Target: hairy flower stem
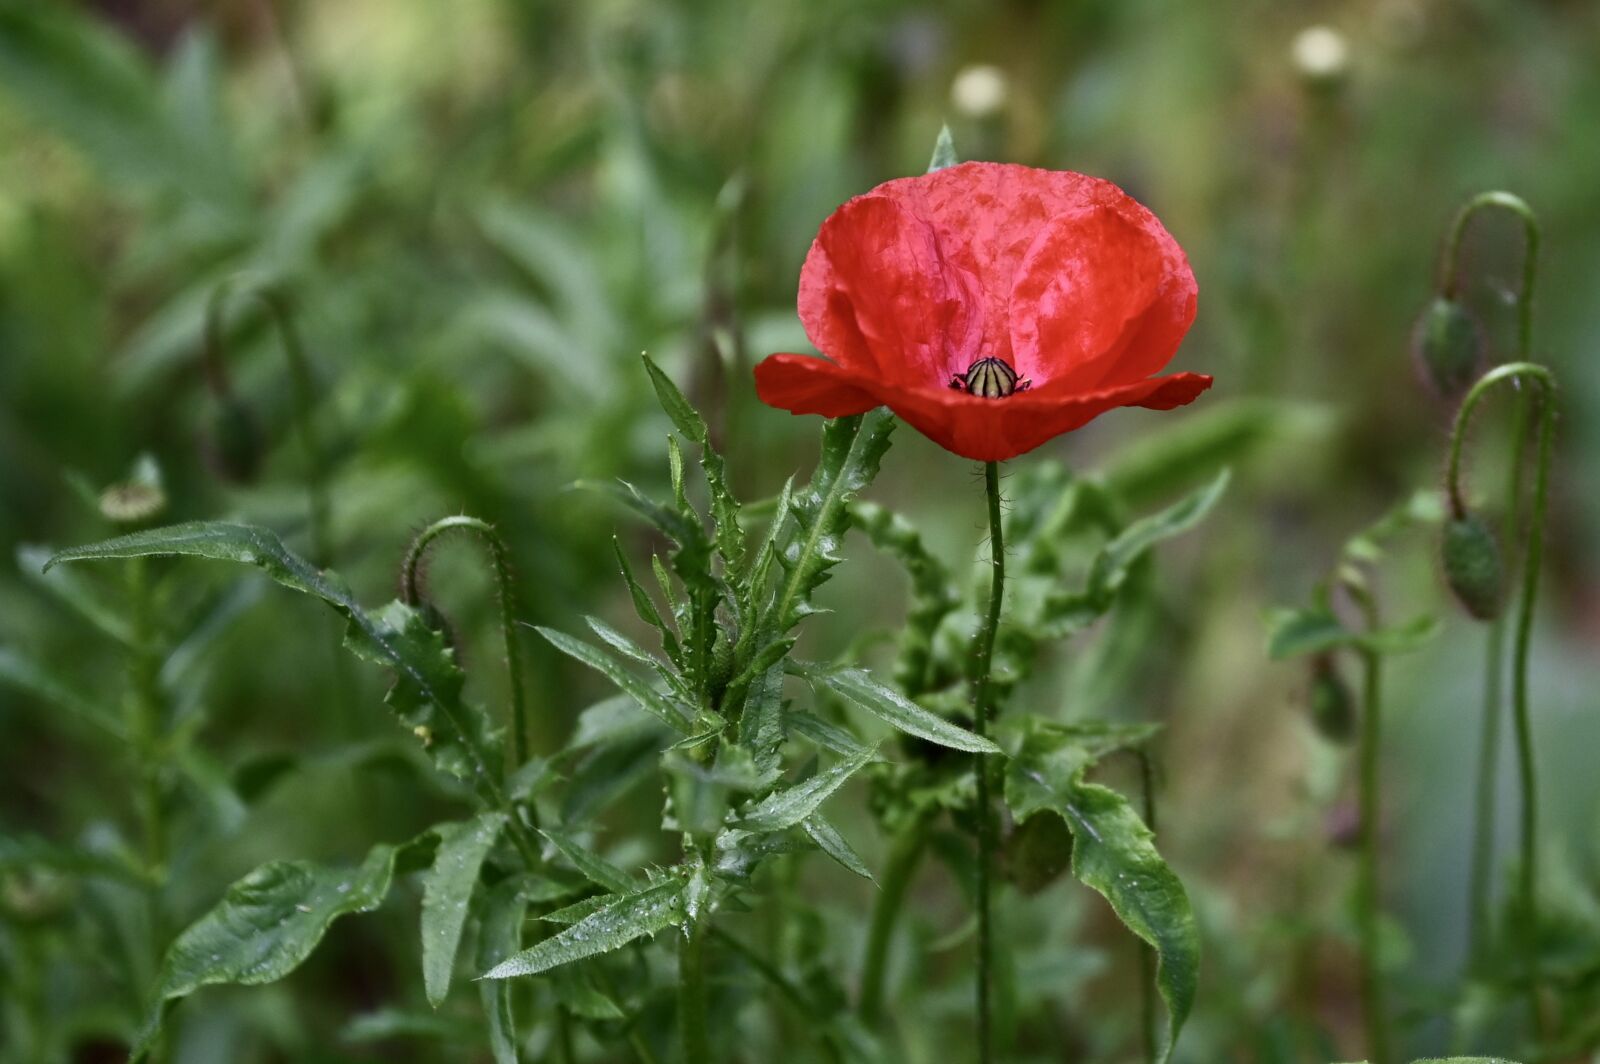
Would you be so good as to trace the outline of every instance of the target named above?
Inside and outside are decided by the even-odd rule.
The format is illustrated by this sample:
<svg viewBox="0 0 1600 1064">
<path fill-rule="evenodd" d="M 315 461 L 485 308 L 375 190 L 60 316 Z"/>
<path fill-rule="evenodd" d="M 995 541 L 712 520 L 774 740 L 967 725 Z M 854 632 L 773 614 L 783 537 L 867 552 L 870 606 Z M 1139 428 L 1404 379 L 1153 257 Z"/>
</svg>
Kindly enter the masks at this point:
<svg viewBox="0 0 1600 1064">
<path fill-rule="evenodd" d="M 974 754 L 977 785 L 977 817 L 978 859 L 976 890 L 978 955 L 976 988 L 978 1059 L 983 1064 L 991 1060 L 992 921 L 990 891 L 994 846 L 991 796 L 987 754 Z M 971 677 L 974 693 L 974 732 L 986 739 L 993 711 L 992 660 L 1002 603 L 1005 574 L 998 462 L 987 462 L 984 469 L 988 509 L 991 556 L 991 585 L 987 610 L 978 633 L 971 661 Z"/>
<path fill-rule="evenodd" d="M 409 547 L 402 564 L 402 594 L 406 603 L 414 607 L 422 605 L 423 599 L 420 583 L 420 568 L 429 547 L 441 536 L 454 530 L 475 534 L 487 546 L 493 567 L 510 692 L 510 729 L 512 733 L 514 766 L 520 767 L 529 757 L 524 687 L 519 646 L 516 638 L 514 608 L 514 582 L 507 545 L 493 526 L 479 519 L 463 515 L 444 518 L 433 523 L 416 536 Z M 530 804 L 530 817 L 534 827 L 538 828 L 537 815 Z"/>
<path fill-rule="evenodd" d="M 915 823 L 902 832 L 895 842 L 875 900 L 862 971 L 859 1010 L 861 1021 L 870 1027 L 880 1019 L 884 999 L 889 952 L 904 900 L 925 848 L 928 830 L 928 818 L 919 816 Z"/>
<path fill-rule="evenodd" d="M 1380 957 L 1379 901 L 1380 798 L 1379 761 L 1381 734 L 1381 655 L 1369 649 L 1361 651 L 1363 674 L 1358 790 L 1360 855 L 1356 899 L 1356 915 L 1360 948 L 1360 987 L 1366 1034 L 1367 1051 L 1373 1064 L 1390 1064 L 1385 996 Z M 1362 604 L 1368 614 L 1369 627 L 1376 627 L 1376 609 L 1370 599 L 1362 595 Z"/>
<path fill-rule="evenodd" d="M 163 699 L 160 681 L 162 659 L 157 643 L 154 590 L 151 586 L 148 557 L 129 558 L 126 569 L 133 643 L 129 660 L 129 688 L 126 724 L 137 780 L 135 799 L 144 850 L 145 878 L 144 904 L 148 915 L 152 971 L 159 967 L 167 935 L 160 894 L 167 878 L 168 842 L 162 796 Z M 166 1059 L 166 1048 L 158 1044 L 149 1056 L 153 1062 Z"/>
<path fill-rule="evenodd" d="M 1142 1046 L 1145 1060 L 1150 1064 L 1154 1064 L 1158 1058 L 1157 1016 L 1155 998 L 1157 970 L 1157 955 L 1154 947 L 1136 939 L 1135 944 L 1138 951 L 1140 975 L 1140 1007 Z M 1134 748 L 1133 753 L 1139 765 L 1144 822 L 1152 833 L 1157 832 L 1154 771 L 1149 753 L 1144 748 Z"/>
<path fill-rule="evenodd" d="M 679 944 L 679 980 L 677 1002 L 677 1018 L 683 1062 L 710 1061 L 708 1022 L 708 1005 L 704 965 L 704 944 L 708 929 L 702 919 L 693 919 L 685 929 Z"/>
<path fill-rule="evenodd" d="M 1555 421 L 1555 377 L 1547 368 L 1527 361 L 1500 365 L 1480 378 L 1464 399 L 1453 426 L 1447 470 L 1447 489 L 1452 512 L 1459 517 L 1467 512 L 1460 481 L 1464 440 L 1473 410 L 1497 383 L 1531 381 L 1540 387 L 1538 414 L 1539 433 L 1533 493 L 1525 533 L 1521 587 L 1512 654 L 1512 710 L 1521 799 L 1520 822 L 1521 839 L 1517 913 L 1520 926 L 1517 938 L 1523 945 L 1530 1016 L 1536 1034 L 1543 1035 L 1544 1019 L 1541 1005 L 1538 954 L 1538 791 L 1528 690 L 1528 663 L 1541 564 Z"/>
<path fill-rule="evenodd" d="M 1490 625 L 1486 642 L 1482 728 L 1475 782 L 1475 817 L 1467 914 L 1469 922 L 1468 968 L 1483 964 L 1491 916 L 1491 887 L 1495 846 L 1494 818 L 1500 744 L 1500 721 L 1506 629 L 1505 619 L 1497 617 Z M 1460 248 L 1470 221 L 1481 211 L 1492 209 L 1508 211 L 1520 220 L 1524 233 L 1522 274 L 1517 297 L 1518 337 L 1517 361 L 1531 361 L 1532 315 L 1541 233 L 1537 218 L 1525 201 L 1511 193 L 1495 191 L 1476 196 L 1458 212 L 1446 244 L 1439 282 L 1443 295 L 1455 299 L 1461 285 Z M 1526 397 L 1520 392 L 1515 401 L 1504 542 L 1512 546 L 1520 541 L 1519 501 L 1528 412 Z"/>
</svg>

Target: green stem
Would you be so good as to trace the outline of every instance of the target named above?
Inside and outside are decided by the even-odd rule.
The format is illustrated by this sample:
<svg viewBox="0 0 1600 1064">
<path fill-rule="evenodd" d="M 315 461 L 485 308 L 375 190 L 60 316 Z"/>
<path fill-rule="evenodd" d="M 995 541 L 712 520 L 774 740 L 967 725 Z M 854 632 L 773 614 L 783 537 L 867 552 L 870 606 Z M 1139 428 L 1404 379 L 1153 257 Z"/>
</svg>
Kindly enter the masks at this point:
<svg viewBox="0 0 1600 1064">
<path fill-rule="evenodd" d="M 1505 382 L 1532 381 L 1540 387 L 1539 439 L 1533 496 L 1526 530 L 1523 571 L 1512 658 L 1512 708 L 1521 801 L 1521 858 L 1518 880 L 1518 913 L 1528 989 L 1530 1016 L 1536 1033 L 1543 1033 L 1538 956 L 1538 791 L 1528 690 L 1528 660 L 1542 557 L 1555 419 L 1555 377 L 1549 369 L 1534 363 L 1518 362 L 1501 365 L 1485 374 L 1466 395 L 1453 425 L 1447 469 L 1447 489 L 1454 515 L 1461 518 L 1467 511 L 1461 485 L 1462 446 L 1475 408 L 1495 385 Z"/>
<path fill-rule="evenodd" d="M 978 849 L 977 888 L 978 954 L 976 990 L 978 1057 L 981 1064 L 991 1061 L 992 914 L 989 896 L 994 846 L 990 785 L 987 755 L 974 754 L 977 785 Z M 984 466 L 991 549 L 991 585 L 987 610 L 978 634 L 971 662 L 971 676 L 974 692 L 974 733 L 986 738 L 993 711 L 992 660 L 1003 596 L 1005 573 L 998 462 L 989 462 Z"/>
<path fill-rule="evenodd" d="M 677 999 L 677 1016 L 683 1064 L 700 1064 L 711 1060 L 708 1027 L 708 1006 L 704 966 L 704 944 L 707 931 L 704 923 L 697 919 L 688 924 L 679 945 L 679 983 Z"/>
<path fill-rule="evenodd" d="M 1367 1050 L 1373 1064 L 1390 1064 L 1385 994 L 1380 957 L 1380 804 L 1381 682 L 1382 656 L 1368 648 L 1360 652 L 1364 672 L 1361 714 L 1358 791 L 1360 855 L 1356 899 L 1356 915 L 1360 948 L 1360 987 L 1366 1034 Z M 1378 626 L 1376 604 L 1364 591 L 1349 588 L 1365 612 L 1369 629 Z"/>
<path fill-rule="evenodd" d="M 926 817 L 919 816 L 916 821 L 900 834 L 895 842 L 875 900 L 863 964 L 859 1007 L 860 1019 L 870 1028 L 880 1019 L 884 999 L 889 951 L 904 899 L 922 856 L 927 841 L 928 821 Z"/>
<path fill-rule="evenodd" d="M 430 546 L 442 535 L 455 530 L 473 533 L 488 546 L 495 578 L 504 650 L 509 679 L 511 708 L 510 729 L 512 733 L 514 766 L 520 767 L 529 757 L 524 687 L 519 646 L 515 632 L 515 584 L 506 543 L 493 526 L 477 518 L 458 515 L 439 519 L 419 533 L 412 542 L 402 562 L 402 595 L 408 606 L 420 606 L 423 601 L 420 579 L 421 564 Z M 538 828 L 537 813 L 530 802 L 530 818 L 534 827 Z"/>
<path fill-rule="evenodd" d="M 1460 286 L 1460 249 L 1468 224 L 1477 213 L 1486 209 L 1497 208 L 1511 212 L 1520 219 L 1524 230 L 1524 253 L 1521 283 L 1518 294 L 1518 361 L 1527 361 L 1531 356 L 1532 301 L 1537 279 L 1537 263 L 1541 232 L 1536 216 L 1526 202 L 1512 193 L 1501 191 L 1489 191 L 1474 197 L 1457 214 L 1448 237 L 1440 276 L 1440 290 L 1447 298 L 1456 299 Z"/>
<path fill-rule="evenodd" d="M 1495 817 L 1498 779 L 1506 626 L 1503 614 L 1492 620 L 1486 640 L 1482 729 L 1475 784 L 1475 818 L 1468 906 L 1469 929 L 1467 963 L 1470 969 L 1482 963 L 1490 936 L 1493 867 L 1496 844 Z M 1505 497 L 1507 507 L 1503 541 L 1510 548 L 1521 541 L 1521 480 L 1525 449 L 1528 406 L 1526 393 L 1517 392 L 1512 415 L 1512 446 Z"/>
<path fill-rule="evenodd" d="M 320 567 L 330 563 L 329 510 L 326 457 L 312 415 L 314 400 L 313 377 L 286 295 L 280 287 L 268 282 L 249 282 L 245 277 L 227 277 L 214 289 L 207 304 L 205 320 L 203 366 L 209 387 L 220 400 L 232 394 L 226 363 L 226 308 L 236 288 L 240 288 L 240 296 L 256 300 L 272 316 L 289 371 L 293 417 L 305 457 L 305 472 L 308 495 L 308 531 L 313 561 Z"/>
<path fill-rule="evenodd" d="M 149 585 L 148 558 L 132 558 L 127 569 L 130 595 L 133 644 L 130 662 L 130 693 L 127 733 L 131 740 L 139 782 L 137 803 L 145 852 L 146 870 L 151 883 L 160 883 L 168 853 L 160 790 L 161 697 L 159 683 L 160 656 L 155 644 L 152 591 Z"/>
<path fill-rule="evenodd" d="M 1157 956 L 1154 947 L 1136 939 L 1135 944 L 1138 951 L 1140 975 L 1140 1009 L 1142 1042 L 1145 1059 L 1149 1064 L 1154 1064 L 1158 1057 L 1157 1014 L 1155 998 L 1157 973 L 1156 964 Z M 1139 765 L 1144 822 L 1152 834 L 1158 830 L 1152 761 L 1147 751 L 1136 747 L 1133 751 Z"/>
</svg>

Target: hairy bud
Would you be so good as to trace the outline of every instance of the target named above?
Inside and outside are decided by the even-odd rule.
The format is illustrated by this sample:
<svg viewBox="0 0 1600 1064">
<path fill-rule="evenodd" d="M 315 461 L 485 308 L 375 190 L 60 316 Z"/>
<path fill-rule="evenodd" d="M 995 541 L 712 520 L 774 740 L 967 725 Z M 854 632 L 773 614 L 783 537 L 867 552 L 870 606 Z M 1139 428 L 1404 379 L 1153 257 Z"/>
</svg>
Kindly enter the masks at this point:
<svg viewBox="0 0 1600 1064">
<path fill-rule="evenodd" d="M 1417 371 L 1427 386 L 1441 397 L 1450 398 L 1463 394 L 1477 376 L 1485 360 L 1486 342 L 1481 326 L 1462 304 L 1452 298 L 1437 296 L 1425 309 L 1415 325 L 1412 340 L 1412 352 Z"/>
<path fill-rule="evenodd" d="M 1498 541 L 1489 526 L 1474 514 L 1450 520 L 1445 527 L 1441 544 L 1441 556 L 1446 581 L 1462 605 L 1471 616 L 1481 620 L 1490 620 L 1498 616 L 1503 606 L 1505 585 L 1504 566 Z"/>
<path fill-rule="evenodd" d="M 246 405 L 229 395 L 215 406 L 204 443 L 205 458 L 212 471 L 221 479 L 230 483 L 243 484 L 252 482 L 259 473 L 263 452 L 261 435 L 255 419 Z"/>
</svg>

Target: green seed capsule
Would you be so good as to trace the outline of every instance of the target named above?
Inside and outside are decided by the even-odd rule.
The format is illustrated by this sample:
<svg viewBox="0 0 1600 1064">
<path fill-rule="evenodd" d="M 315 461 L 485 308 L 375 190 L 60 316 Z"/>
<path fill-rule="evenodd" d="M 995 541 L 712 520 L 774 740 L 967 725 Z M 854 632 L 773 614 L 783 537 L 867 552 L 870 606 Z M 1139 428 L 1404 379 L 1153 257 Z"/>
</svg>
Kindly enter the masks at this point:
<svg viewBox="0 0 1600 1064">
<path fill-rule="evenodd" d="M 230 483 L 243 484 L 252 482 L 259 473 L 263 451 L 261 436 L 254 418 L 247 407 L 235 398 L 230 397 L 221 401 L 215 408 L 205 443 L 205 456 L 208 464 L 219 478 Z"/>
<path fill-rule="evenodd" d="M 1505 585 L 1504 566 L 1497 538 L 1485 522 L 1473 515 L 1452 519 L 1445 527 L 1441 545 L 1441 555 L 1446 581 L 1467 612 L 1476 619 L 1490 620 L 1498 616 L 1503 606 Z"/>
<path fill-rule="evenodd" d="M 991 357 L 985 357 L 973 362 L 965 373 L 955 375 L 950 382 L 951 387 L 982 398 L 1003 398 L 1019 391 L 1026 391 L 1032 382 L 1020 379 L 1015 369 L 1002 359 Z"/>
<path fill-rule="evenodd" d="M 1349 744 L 1355 738 L 1357 718 L 1354 700 L 1348 686 L 1338 672 L 1331 658 L 1325 655 L 1314 659 L 1309 694 L 1309 708 L 1313 724 L 1319 733 L 1330 741 L 1342 744 Z"/>
<path fill-rule="evenodd" d="M 1451 398 L 1462 394 L 1478 375 L 1485 359 L 1486 345 L 1483 330 L 1469 312 L 1455 299 L 1439 296 L 1430 303 L 1417 321 L 1413 334 L 1413 358 L 1418 372 L 1428 387 L 1442 397 Z"/>
</svg>

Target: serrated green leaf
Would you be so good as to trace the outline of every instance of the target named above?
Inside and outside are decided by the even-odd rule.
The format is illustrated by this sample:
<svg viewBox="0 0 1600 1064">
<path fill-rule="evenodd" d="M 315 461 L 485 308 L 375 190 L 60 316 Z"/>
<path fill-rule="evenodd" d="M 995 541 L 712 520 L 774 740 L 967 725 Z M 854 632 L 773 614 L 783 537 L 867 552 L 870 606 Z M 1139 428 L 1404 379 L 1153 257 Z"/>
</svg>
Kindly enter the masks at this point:
<svg viewBox="0 0 1600 1064">
<path fill-rule="evenodd" d="M 1074 837 L 1072 868 L 1074 876 L 1106 898 L 1125 926 L 1157 951 L 1157 986 L 1168 1009 L 1168 1026 L 1159 1060 L 1166 1064 L 1192 1007 L 1197 985 L 1200 947 L 1198 930 L 1185 890 L 1153 846 L 1153 836 L 1125 798 L 1110 789 L 1082 781 L 1085 768 L 1105 752 L 1105 743 L 1120 741 L 1112 732 L 1085 741 L 1049 727 L 1032 727 L 1008 769 L 1005 786 L 1006 801 L 1020 822 L 1044 809 L 1064 818 Z"/>
<path fill-rule="evenodd" d="M 577 960 L 614 950 L 644 935 L 652 935 L 684 920 L 684 881 L 673 879 L 631 894 L 606 896 L 605 904 L 556 935 L 500 963 L 480 977 L 487 980 L 504 979 L 540 973 Z"/>
<path fill-rule="evenodd" d="M 913 696 L 926 690 L 934 636 L 944 618 L 960 605 L 960 599 L 946 566 L 926 548 L 918 531 L 904 517 L 873 503 L 858 500 L 849 506 L 853 523 L 865 533 L 874 546 L 898 560 L 910 579 L 910 598 L 904 627 L 900 631 L 893 677 L 900 690 Z"/>
<path fill-rule="evenodd" d="M 860 857 L 833 825 L 819 815 L 813 814 L 802 821 L 801 826 L 809 837 L 829 856 L 849 871 L 872 882 L 873 876 Z"/>
<path fill-rule="evenodd" d="M 633 698 L 638 705 L 678 732 L 689 735 L 693 729 L 690 720 L 661 693 L 632 674 L 603 652 L 589 644 L 559 631 L 539 626 L 532 626 L 557 649 L 603 675 L 617 687 Z"/>
<path fill-rule="evenodd" d="M 260 985 L 278 980 L 299 966 L 319 944 L 329 925 L 339 916 L 376 909 L 388 894 L 400 848 L 381 844 L 373 848 L 359 868 L 331 868 L 304 861 L 275 861 L 259 867 L 232 885 L 219 904 L 178 936 L 165 956 L 154 1006 L 134 1045 L 131 1060 L 141 1060 L 151 1047 L 168 1005 L 209 984 Z"/>
<path fill-rule="evenodd" d="M 585 623 L 601 640 L 613 649 L 634 661 L 650 667 L 670 686 L 676 688 L 682 686 L 679 677 L 661 661 L 634 641 L 599 618 L 585 615 Z"/>
<path fill-rule="evenodd" d="M 941 746 L 973 753 L 999 754 L 1003 751 L 996 744 L 934 714 L 906 698 L 859 669 L 832 669 L 807 663 L 790 663 L 790 670 L 815 685 L 819 685 L 856 707 L 870 713 L 899 730 Z"/>
<path fill-rule="evenodd" d="M 478 881 L 482 865 L 508 819 L 505 813 L 485 812 L 471 820 L 437 827 L 439 845 L 432 867 L 422 876 L 421 939 L 425 990 L 430 1004 L 436 1008 L 448 995 L 456 956 L 471 897 Z"/>
<path fill-rule="evenodd" d="M 656 629 L 661 638 L 663 650 L 674 664 L 682 668 L 681 652 L 676 635 L 660 614 L 653 600 L 637 580 L 618 539 L 613 536 L 613 545 L 618 564 L 637 614 L 643 621 Z"/>
<path fill-rule="evenodd" d="M 549 830 L 540 831 L 556 848 L 585 878 L 612 893 L 624 894 L 636 891 L 640 886 L 634 879 L 621 869 L 581 846 L 565 834 Z"/>
<path fill-rule="evenodd" d="M 853 757 L 868 748 L 850 732 L 808 712 L 790 709 L 785 712 L 785 721 L 790 729 L 819 746 L 843 757 Z"/>
<path fill-rule="evenodd" d="M 1230 478 L 1229 470 L 1223 470 L 1207 485 L 1161 511 L 1136 520 L 1102 548 L 1092 566 L 1089 584 L 1091 598 L 1103 599 L 1115 594 L 1126 578 L 1130 567 L 1155 545 L 1192 529 L 1207 515 L 1224 493 Z"/>
<path fill-rule="evenodd" d="M 953 141 L 948 125 L 942 125 L 926 171 L 930 173 L 957 165 L 960 161 L 954 148 Z"/>
<path fill-rule="evenodd" d="M 709 431 L 703 419 L 673 382 L 647 355 L 643 361 L 660 404 L 679 431 L 701 447 L 701 464 L 708 485 L 717 546 L 727 564 L 735 569 L 743 562 L 745 549 L 744 535 L 740 525 L 740 505 L 728 486 L 724 459 L 713 449 Z"/>
<path fill-rule="evenodd" d="M 745 812 L 737 823 L 746 830 L 770 832 L 783 831 L 800 823 L 813 814 L 828 797 L 874 757 L 875 747 L 863 747 L 860 752 L 842 760 L 831 768 L 791 787 L 774 792 Z"/>
<path fill-rule="evenodd" d="M 374 615 L 364 610 L 335 573 L 320 570 L 290 550 L 268 529 L 222 522 L 191 522 L 132 534 L 57 553 L 46 567 L 73 561 L 167 555 L 182 555 L 251 564 L 285 587 L 318 597 L 348 619 L 346 646 L 360 656 L 395 669 L 397 680 L 386 700 L 410 727 L 427 729 L 419 735 L 441 769 L 465 775 L 494 806 L 504 805 L 499 787 L 499 753 L 493 747 L 489 722 L 482 712 L 461 701 L 463 677 L 448 646 L 410 607 L 396 601 Z"/>
<path fill-rule="evenodd" d="M 783 635 L 801 618 L 814 610 L 809 603 L 813 593 L 828 577 L 829 571 L 840 559 L 840 540 L 849 524 L 848 503 L 870 482 L 888 448 L 895 421 L 887 410 L 880 408 L 861 415 L 830 420 L 825 424 L 820 462 L 808 486 L 792 498 L 790 509 L 797 533 L 778 554 L 786 574 L 771 615 L 771 630 Z"/>
</svg>

